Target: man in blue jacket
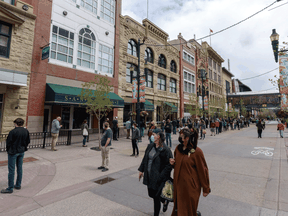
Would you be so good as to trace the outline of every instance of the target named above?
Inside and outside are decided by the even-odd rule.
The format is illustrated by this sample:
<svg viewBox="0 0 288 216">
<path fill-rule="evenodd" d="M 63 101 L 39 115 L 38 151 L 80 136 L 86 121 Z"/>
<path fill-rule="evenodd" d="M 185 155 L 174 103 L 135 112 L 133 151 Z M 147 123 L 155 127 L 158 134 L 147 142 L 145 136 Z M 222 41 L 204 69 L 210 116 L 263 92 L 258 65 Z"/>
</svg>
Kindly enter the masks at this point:
<svg viewBox="0 0 288 216">
<path fill-rule="evenodd" d="M 23 171 L 22 169 L 24 154 L 25 151 L 27 151 L 27 147 L 30 142 L 30 140 L 29 131 L 23 127 L 24 123 L 24 120 L 20 118 L 17 118 L 14 122 L 15 129 L 11 130 L 8 135 L 6 142 L 6 148 L 8 155 L 8 188 L 1 190 L 1 193 L 13 193 L 13 189 L 16 188 L 14 189 L 20 190 L 21 188 L 22 176 Z M 14 185 L 15 165 L 17 166 L 17 176 L 16 185 Z"/>
<path fill-rule="evenodd" d="M 59 115 L 57 118 L 52 121 L 51 135 L 52 137 L 51 150 L 53 151 L 57 151 L 57 149 L 55 149 L 56 144 L 58 139 L 60 128 L 63 126 L 61 125 L 60 124 L 61 118 Z"/>
</svg>

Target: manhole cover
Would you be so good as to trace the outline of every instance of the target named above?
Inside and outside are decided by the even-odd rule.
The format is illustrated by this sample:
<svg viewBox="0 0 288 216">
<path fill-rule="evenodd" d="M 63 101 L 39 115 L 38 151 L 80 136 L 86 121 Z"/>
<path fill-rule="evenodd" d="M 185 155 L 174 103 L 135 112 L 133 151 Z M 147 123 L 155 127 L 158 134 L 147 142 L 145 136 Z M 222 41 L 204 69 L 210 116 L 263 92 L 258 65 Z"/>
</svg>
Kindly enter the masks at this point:
<svg viewBox="0 0 288 216">
<path fill-rule="evenodd" d="M 95 183 L 102 185 L 110 182 L 116 180 L 113 178 L 109 177 L 105 177 L 105 178 L 95 181 Z"/>
</svg>

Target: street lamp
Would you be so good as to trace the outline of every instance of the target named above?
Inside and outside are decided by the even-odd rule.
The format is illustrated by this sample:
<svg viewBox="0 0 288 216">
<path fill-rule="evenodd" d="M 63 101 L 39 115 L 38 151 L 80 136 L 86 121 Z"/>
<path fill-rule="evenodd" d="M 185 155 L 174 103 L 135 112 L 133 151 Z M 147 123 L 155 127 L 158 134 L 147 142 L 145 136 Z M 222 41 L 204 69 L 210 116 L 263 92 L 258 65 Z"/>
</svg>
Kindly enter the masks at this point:
<svg viewBox="0 0 288 216">
<path fill-rule="evenodd" d="M 272 43 L 272 47 L 274 54 L 275 61 L 277 64 L 278 60 L 278 56 L 279 52 L 278 50 L 279 40 L 279 35 L 280 34 L 276 33 L 276 29 L 272 29 L 272 33 L 270 37 L 271 43 Z M 288 50 L 280 50 L 280 52 L 287 52 Z"/>
<path fill-rule="evenodd" d="M 203 82 L 207 80 L 206 79 L 207 74 L 205 70 L 206 69 L 200 69 L 199 78 L 201 78 L 202 84 L 202 92 L 201 90 L 202 94 L 202 104 L 203 116 L 203 120 L 205 116 L 204 111 L 204 102 L 205 92 L 206 94 L 205 88 Z"/>
</svg>

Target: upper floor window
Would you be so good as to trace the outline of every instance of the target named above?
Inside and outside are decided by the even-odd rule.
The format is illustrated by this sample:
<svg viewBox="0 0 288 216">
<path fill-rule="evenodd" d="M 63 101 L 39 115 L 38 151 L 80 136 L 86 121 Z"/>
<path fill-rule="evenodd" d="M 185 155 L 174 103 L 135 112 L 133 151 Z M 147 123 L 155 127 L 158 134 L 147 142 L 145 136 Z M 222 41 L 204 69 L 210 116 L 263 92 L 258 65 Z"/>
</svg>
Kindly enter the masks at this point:
<svg viewBox="0 0 288 216">
<path fill-rule="evenodd" d="M 115 0 L 101 0 L 101 17 L 113 24 L 114 24 L 115 14 Z M 90 1 L 92 0 L 88 0 Z"/>
<path fill-rule="evenodd" d="M 12 5 L 16 4 L 15 3 L 15 0 L 0 0 L 3 1 Z"/>
<path fill-rule="evenodd" d="M 213 70 L 209 69 L 209 79 L 212 79 L 212 71 Z"/>
<path fill-rule="evenodd" d="M 213 67 L 216 71 L 216 63 L 217 62 L 213 61 Z"/>
<path fill-rule="evenodd" d="M 221 78 L 219 74 L 218 76 L 218 81 L 220 85 L 221 83 Z"/>
<path fill-rule="evenodd" d="M 175 74 L 176 72 L 176 64 L 174 60 L 172 60 L 170 64 L 170 71 L 174 72 Z"/>
<path fill-rule="evenodd" d="M 138 66 L 130 63 L 127 63 L 126 68 L 126 82 L 132 83 L 133 76 L 134 77 L 138 76 L 137 75 L 137 72 Z M 133 68 L 133 71 L 130 70 Z"/>
<path fill-rule="evenodd" d="M 132 40 L 129 40 L 128 44 L 127 53 L 136 57 L 137 57 L 137 45 L 135 41 L 131 39 Z"/>
<path fill-rule="evenodd" d="M 98 4 L 97 0 L 81 0 L 81 6 L 94 13 L 97 14 L 97 4 Z"/>
<path fill-rule="evenodd" d="M 148 62 L 153 63 L 154 62 L 153 59 L 154 61 L 153 57 L 153 53 L 151 49 L 150 48 L 146 48 L 145 53 L 145 60 L 146 58 Z"/>
<path fill-rule="evenodd" d="M 159 57 L 158 62 L 158 66 L 165 68 L 166 68 L 166 59 L 164 55 L 162 54 L 160 54 Z"/>
<path fill-rule="evenodd" d="M 194 74 L 190 73 L 191 72 L 184 71 L 184 92 L 191 93 L 195 93 L 195 78 Z"/>
<path fill-rule="evenodd" d="M 157 86 L 158 90 L 161 90 L 166 91 L 166 76 L 161 74 L 158 74 Z"/>
<path fill-rule="evenodd" d="M 175 93 L 177 92 L 176 85 L 176 80 L 172 78 L 170 80 L 170 92 Z"/>
<path fill-rule="evenodd" d="M 84 67 L 88 68 L 95 69 L 95 43 L 96 45 L 95 40 L 96 42 L 95 36 L 90 29 L 86 28 L 82 28 L 79 33 L 78 48 L 77 64 Z"/>
<path fill-rule="evenodd" d="M 148 70 L 146 76 L 146 87 L 153 88 L 153 72 L 150 70 Z"/>
<path fill-rule="evenodd" d="M 72 64 L 73 62 L 74 39 L 74 33 L 68 31 L 64 29 L 57 26 L 53 25 L 52 34 L 51 57 L 52 59 L 56 59 L 60 61 L 66 62 Z"/>
<path fill-rule="evenodd" d="M 218 66 L 218 72 L 220 72 L 220 65 L 216 65 Z"/>
<path fill-rule="evenodd" d="M 10 46 L 11 36 L 12 26 L 9 24 L 4 23 L 0 22 L 0 57 L 3 57 L 8 58 L 9 56 Z"/>
<path fill-rule="evenodd" d="M 99 51 L 98 66 L 98 70 L 104 72 L 104 73 L 108 73 L 113 74 L 113 52 L 114 52 L 113 48 L 110 48 L 104 45 L 99 44 Z"/>
<path fill-rule="evenodd" d="M 209 56 L 208 63 L 209 61 L 209 66 L 213 67 L 212 66 L 212 60 Z"/>
<path fill-rule="evenodd" d="M 189 63 L 194 65 L 195 63 L 195 58 L 191 55 L 184 51 L 183 53 L 183 57 L 185 61 L 189 62 Z"/>
<path fill-rule="evenodd" d="M 218 82 L 217 81 L 217 75 L 215 71 L 214 73 L 214 81 Z"/>
</svg>

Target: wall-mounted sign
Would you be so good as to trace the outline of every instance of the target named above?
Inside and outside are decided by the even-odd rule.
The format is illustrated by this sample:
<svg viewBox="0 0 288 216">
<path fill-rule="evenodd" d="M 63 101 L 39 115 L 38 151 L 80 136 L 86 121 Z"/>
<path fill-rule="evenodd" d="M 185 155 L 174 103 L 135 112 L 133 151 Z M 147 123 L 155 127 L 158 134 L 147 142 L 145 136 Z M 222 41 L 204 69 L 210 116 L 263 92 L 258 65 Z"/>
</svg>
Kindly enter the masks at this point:
<svg viewBox="0 0 288 216">
<path fill-rule="evenodd" d="M 44 60 L 48 58 L 49 58 L 50 46 L 46 46 L 48 47 L 44 47 L 42 50 L 42 60 Z"/>
</svg>

